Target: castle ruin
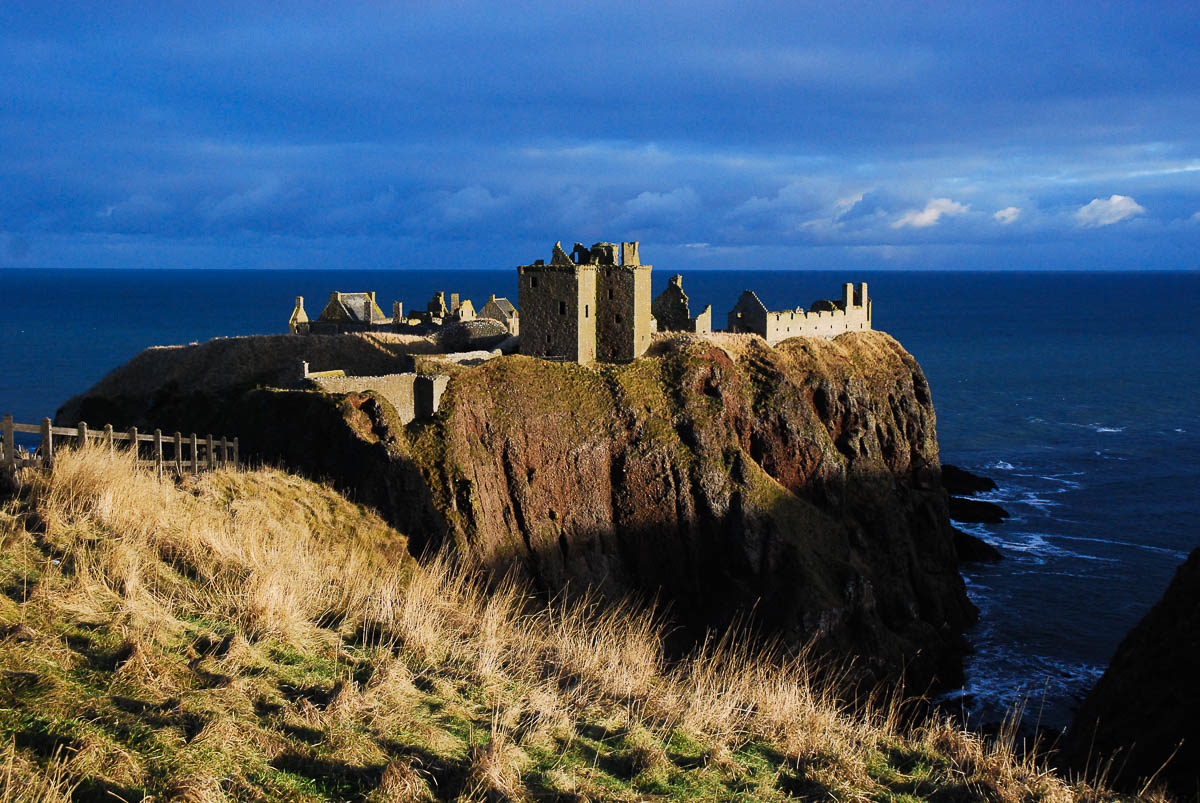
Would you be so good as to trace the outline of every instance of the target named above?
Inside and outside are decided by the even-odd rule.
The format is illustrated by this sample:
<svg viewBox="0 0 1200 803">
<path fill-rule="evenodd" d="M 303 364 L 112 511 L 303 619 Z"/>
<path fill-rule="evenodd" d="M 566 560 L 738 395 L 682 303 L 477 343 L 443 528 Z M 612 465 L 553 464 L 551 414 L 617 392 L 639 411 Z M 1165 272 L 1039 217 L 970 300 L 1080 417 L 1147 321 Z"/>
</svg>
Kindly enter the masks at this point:
<svg viewBox="0 0 1200 803">
<path fill-rule="evenodd" d="M 594 244 L 590 249 L 577 242 L 569 256 L 559 242 L 555 244 L 550 264 L 538 259 L 533 265 L 518 266 L 521 319 L 521 353 L 537 357 L 586 363 L 598 360 L 609 362 L 628 362 L 644 354 L 649 346 L 652 332 L 651 297 L 651 266 L 640 264 L 637 242 Z"/>
<path fill-rule="evenodd" d="M 853 283 L 844 283 L 842 300 L 820 300 L 813 303 L 808 310 L 798 306 L 795 310 L 769 311 L 754 291 L 744 291 L 728 315 L 728 331 L 760 334 L 771 346 L 790 337 L 816 337 L 831 338 L 848 331 L 868 330 L 872 328 L 871 302 L 868 296 L 867 284 L 863 282 L 856 288 Z"/>
<path fill-rule="evenodd" d="M 711 332 L 712 308 L 710 304 L 695 318 L 691 317 L 688 297 L 682 288 L 683 277 L 680 273 L 670 277 L 667 288 L 652 302 L 652 313 L 657 323 L 658 331 L 671 331 L 703 334 Z"/>
<path fill-rule="evenodd" d="M 299 296 L 288 327 L 292 334 L 328 334 L 384 330 L 429 336 L 440 353 L 459 352 L 476 346 L 481 334 L 462 328 L 485 324 L 496 330 L 487 336 L 511 338 L 510 352 L 519 334 L 520 353 L 545 359 L 578 362 L 630 362 L 646 353 L 654 332 L 713 333 L 711 304 L 693 318 L 680 274 L 671 275 L 665 290 L 651 300 L 651 266 L 641 264 L 637 241 L 620 243 L 598 242 L 589 247 L 577 242 L 569 254 L 556 242 L 549 264 L 542 260 L 517 267 L 519 311 L 509 300 L 492 294 L 480 310 L 457 293 L 436 292 L 424 309 L 404 314 L 402 305 L 395 301 L 390 320 L 376 304 L 374 292 L 334 292 L 318 319 L 310 322 Z M 832 338 L 843 333 L 872 329 L 872 306 L 866 283 L 844 283 L 841 300 L 819 300 L 806 308 L 770 311 L 754 291 L 744 290 L 727 317 L 727 332 L 757 334 L 773 345 L 792 337 Z"/>
</svg>

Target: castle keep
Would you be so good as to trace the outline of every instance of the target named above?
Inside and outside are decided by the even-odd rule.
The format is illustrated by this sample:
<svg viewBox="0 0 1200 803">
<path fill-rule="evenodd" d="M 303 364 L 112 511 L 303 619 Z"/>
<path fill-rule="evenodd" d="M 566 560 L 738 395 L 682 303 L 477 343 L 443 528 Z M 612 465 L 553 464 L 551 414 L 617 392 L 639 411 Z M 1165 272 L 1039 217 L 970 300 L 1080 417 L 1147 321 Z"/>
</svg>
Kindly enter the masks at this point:
<svg viewBox="0 0 1200 803">
<path fill-rule="evenodd" d="M 618 245 L 611 243 L 596 243 L 590 249 L 577 242 L 570 256 L 556 242 L 550 264 L 538 259 L 533 265 L 518 266 L 519 284 L 518 304 L 521 314 L 521 353 L 533 356 L 586 363 L 598 360 L 612 362 L 630 361 L 644 354 L 650 343 L 652 328 L 651 303 L 651 266 L 640 264 L 637 241 Z"/>
</svg>

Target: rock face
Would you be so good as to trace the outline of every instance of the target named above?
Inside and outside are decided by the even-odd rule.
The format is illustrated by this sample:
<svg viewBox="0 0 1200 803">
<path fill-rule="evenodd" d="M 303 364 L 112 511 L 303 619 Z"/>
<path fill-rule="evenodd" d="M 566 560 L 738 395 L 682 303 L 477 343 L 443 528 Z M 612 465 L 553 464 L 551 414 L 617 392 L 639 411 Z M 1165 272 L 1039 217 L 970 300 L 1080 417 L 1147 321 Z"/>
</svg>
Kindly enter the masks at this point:
<svg viewBox="0 0 1200 803">
<path fill-rule="evenodd" d="M 197 402 L 163 395 L 146 399 L 138 419 L 113 424 L 240 434 L 243 451 L 331 481 L 377 509 L 408 536 L 415 549 L 451 544 L 459 555 L 497 572 L 519 571 L 547 592 L 595 590 L 607 596 L 657 597 L 689 637 L 751 616 L 756 627 L 795 649 L 813 640 L 819 650 L 853 660 L 862 680 L 905 673 L 916 683 L 955 680 L 963 632 L 977 614 L 965 595 L 940 478 L 934 411 L 928 385 L 917 362 L 886 333 L 847 333 L 835 341 L 796 339 L 772 348 L 754 336 L 660 339 L 647 357 L 626 365 L 584 366 L 509 355 L 472 368 L 454 369 L 437 417 L 402 427 L 387 403 L 369 393 L 332 397 L 313 392 L 258 389 Z"/>
<path fill-rule="evenodd" d="M 1111 780 L 1117 785 L 1136 789 L 1157 772 L 1155 780 L 1167 783 L 1173 793 L 1182 799 L 1200 800 L 1200 651 L 1200 547 L 1180 567 L 1161 600 L 1122 641 L 1104 675 L 1083 702 L 1063 744 L 1064 757 L 1078 770 L 1093 770 L 1112 758 Z"/>
<path fill-rule="evenodd" d="M 969 523 L 1000 523 L 1008 518 L 1008 513 L 997 504 L 983 500 L 969 499 L 952 495 L 949 499 L 949 513 L 951 518 L 957 521 Z"/>
<path fill-rule="evenodd" d="M 948 494 L 963 496 L 969 496 L 996 490 L 998 487 L 993 479 L 975 474 L 950 464 L 942 464 L 942 483 Z"/>
</svg>

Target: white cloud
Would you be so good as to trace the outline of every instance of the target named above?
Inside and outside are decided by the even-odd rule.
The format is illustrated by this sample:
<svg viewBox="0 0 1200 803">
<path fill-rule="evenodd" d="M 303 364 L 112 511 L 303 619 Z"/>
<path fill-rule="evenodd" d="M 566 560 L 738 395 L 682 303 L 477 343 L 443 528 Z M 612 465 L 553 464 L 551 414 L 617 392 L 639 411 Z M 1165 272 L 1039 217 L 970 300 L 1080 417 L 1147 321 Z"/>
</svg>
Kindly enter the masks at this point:
<svg viewBox="0 0 1200 803">
<path fill-rule="evenodd" d="M 1194 214 L 1193 214 L 1191 219 L 1195 221 L 1200 222 L 1200 211 L 1198 211 Z"/>
<path fill-rule="evenodd" d="M 892 228 L 898 229 L 907 226 L 923 228 L 937 224 L 943 216 L 953 216 L 960 215 L 968 211 L 969 206 L 958 203 L 946 198 L 932 199 L 923 210 L 910 210 L 892 224 Z"/>
<path fill-rule="evenodd" d="M 1096 198 L 1078 210 L 1075 216 L 1079 224 L 1084 227 L 1097 227 L 1111 225 L 1134 216 L 1145 214 L 1147 210 L 1130 197 L 1114 194 L 1107 200 Z"/>
<path fill-rule="evenodd" d="M 1020 208 L 1014 206 L 1010 206 L 996 212 L 993 216 L 996 221 L 1005 225 L 1010 224 L 1018 219 L 1022 212 Z"/>
</svg>

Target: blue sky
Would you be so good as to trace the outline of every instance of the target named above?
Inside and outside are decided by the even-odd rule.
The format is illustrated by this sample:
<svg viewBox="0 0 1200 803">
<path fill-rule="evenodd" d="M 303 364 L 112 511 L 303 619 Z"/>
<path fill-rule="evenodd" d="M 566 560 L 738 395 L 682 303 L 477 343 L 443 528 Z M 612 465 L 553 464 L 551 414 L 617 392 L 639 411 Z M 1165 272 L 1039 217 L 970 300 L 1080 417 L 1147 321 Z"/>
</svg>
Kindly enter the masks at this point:
<svg viewBox="0 0 1200 803">
<path fill-rule="evenodd" d="M 0 267 L 504 268 L 548 256 L 553 241 L 639 239 L 646 260 L 676 268 L 1200 268 L 1200 13 L 1193 3 L 714 3 L 295 3 L 115 4 L 29 3 L 0 4 Z"/>
</svg>

